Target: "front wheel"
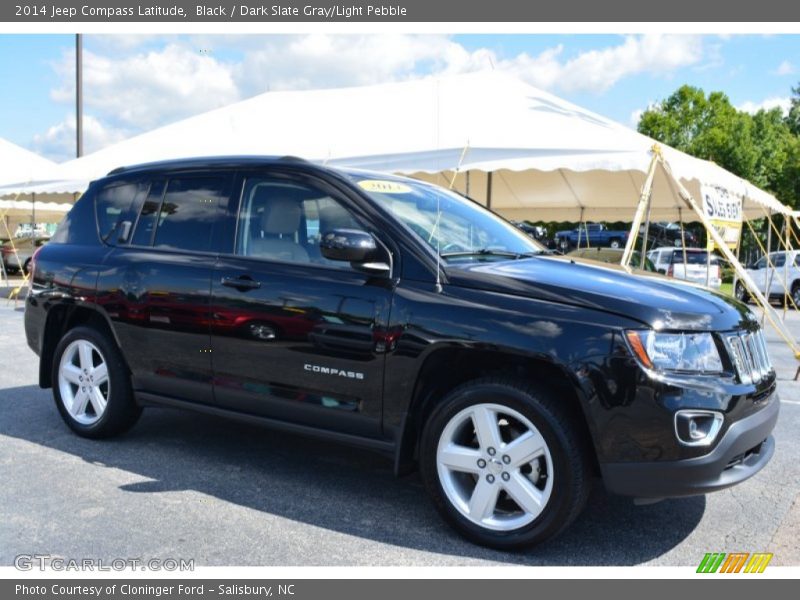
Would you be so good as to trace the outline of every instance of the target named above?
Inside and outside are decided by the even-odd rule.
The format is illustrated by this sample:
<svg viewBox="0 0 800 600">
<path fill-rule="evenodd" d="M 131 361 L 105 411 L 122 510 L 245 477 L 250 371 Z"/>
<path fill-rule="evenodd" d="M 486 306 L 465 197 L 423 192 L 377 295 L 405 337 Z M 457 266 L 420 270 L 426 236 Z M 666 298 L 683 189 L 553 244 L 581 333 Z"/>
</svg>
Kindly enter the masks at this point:
<svg viewBox="0 0 800 600">
<path fill-rule="evenodd" d="M 54 353 L 52 378 L 54 399 L 63 420 L 78 435 L 89 438 L 101 438 L 113 436 L 126 430 L 134 424 L 140 415 L 141 409 L 134 401 L 129 375 L 120 353 L 113 341 L 106 335 L 93 328 L 81 326 L 69 331 L 60 341 Z"/>
<path fill-rule="evenodd" d="M 621 247 L 621 243 L 619 239 L 612 239 L 609 244 L 611 248 L 618 249 Z"/>
<path fill-rule="evenodd" d="M 570 415 L 544 391 L 521 382 L 491 378 L 468 383 L 451 392 L 431 416 L 423 432 L 421 443 L 421 475 L 435 506 L 446 520 L 463 535 L 476 543 L 500 549 L 512 549 L 533 546 L 557 535 L 577 517 L 585 504 L 589 489 L 589 472 L 583 440 L 578 436 Z"/>
</svg>

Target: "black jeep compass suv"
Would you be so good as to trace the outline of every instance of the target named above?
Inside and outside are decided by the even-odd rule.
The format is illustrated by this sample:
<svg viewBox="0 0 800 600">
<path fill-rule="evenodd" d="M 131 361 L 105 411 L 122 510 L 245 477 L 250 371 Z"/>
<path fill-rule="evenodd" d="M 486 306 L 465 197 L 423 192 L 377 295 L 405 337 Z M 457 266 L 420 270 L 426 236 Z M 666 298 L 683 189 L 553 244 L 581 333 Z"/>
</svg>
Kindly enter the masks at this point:
<svg viewBox="0 0 800 600">
<path fill-rule="evenodd" d="M 40 357 L 40 386 L 53 388 L 56 405 L 66 424 L 81 436 L 101 439 L 127 430 L 147 404 L 184 407 L 374 449 L 390 456 L 399 474 L 418 466 L 432 500 L 445 519 L 470 540 L 502 549 L 537 544 L 561 532 L 582 511 L 592 480 L 600 477 L 608 491 L 643 498 L 701 494 L 739 483 L 758 472 L 773 454 L 772 431 L 779 413 L 775 377 L 757 321 L 744 305 L 708 290 L 655 275 L 630 275 L 620 267 L 546 255 L 535 241 L 490 211 L 452 192 L 415 180 L 353 170 L 333 170 L 294 159 L 247 157 L 173 161 L 118 169 L 90 185 L 47 244 L 36 253 L 25 317 L 27 341 Z"/>
</svg>

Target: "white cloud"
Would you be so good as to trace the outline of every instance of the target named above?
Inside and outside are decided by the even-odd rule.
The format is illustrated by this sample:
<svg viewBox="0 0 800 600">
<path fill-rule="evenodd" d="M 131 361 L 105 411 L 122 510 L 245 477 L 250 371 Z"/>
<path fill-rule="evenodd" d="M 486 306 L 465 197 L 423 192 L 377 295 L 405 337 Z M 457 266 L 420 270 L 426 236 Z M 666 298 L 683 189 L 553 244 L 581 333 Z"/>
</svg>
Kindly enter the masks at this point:
<svg viewBox="0 0 800 600">
<path fill-rule="evenodd" d="M 230 36 L 103 36 L 90 38 L 92 51 L 84 50 L 84 95 L 86 108 L 115 140 L 122 131 L 134 134 L 270 90 L 329 88 L 403 80 L 429 74 L 453 74 L 495 69 L 508 72 L 530 83 L 555 92 L 604 92 L 625 78 L 638 75 L 667 76 L 684 67 L 701 63 L 705 51 L 700 36 L 664 35 L 625 36 L 616 44 L 568 56 L 563 44 L 545 49 L 537 54 L 521 53 L 506 58 L 489 48 L 470 49 L 446 35 L 344 35 L 306 34 L 300 35 Z M 68 104 L 74 102 L 74 57 L 70 51 L 55 67 L 63 83 L 50 93 L 54 100 Z M 40 136 L 41 140 L 51 139 L 55 134 L 49 131 Z"/>
<path fill-rule="evenodd" d="M 644 109 L 635 109 L 631 114 L 629 120 L 630 125 L 635 128 L 638 124 L 641 118 L 645 111 Z"/>
<path fill-rule="evenodd" d="M 737 106 L 739 110 L 753 114 L 754 114 L 760 110 L 766 110 L 768 111 L 775 108 L 780 108 L 784 115 L 788 114 L 791 104 L 791 99 L 788 97 L 770 97 L 759 102 L 747 101 Z"/>
<path fill-rule="evenodd" d="M 232 68 L 210 56 L 171 42 L 160 51 L 153 50 L 117 59 L 85 51 L 83 60 L 84 78 L 84 99 L 87 109 L 93 110 L 104 119 L 121 126 L 144 130 L 194 114 L 229 104 L 239 99 L 238 90 L 233 80 Z M 52 91 L 53 100 L 72 103 L 74 96 L 73 65 L 70 57 L 56 67 L 61 71 L 64 85 Z"/>
<path fill-rule="evenodd" d="M 76 120 L 74 115 L 69 115 L 57 124 L 50 127 L 43 133 L 35 136 L 32 145 L 35 151 L 57 162 L 68 160 L 76 156 Z M 131 134 L 127 131 L 108 127 L 95 117 L 86 113 L 83 118 L 83 136 L 84 154 L 88 154 L 104 147 L 122 140 Z"/>
<path fill-rule="evenodd" d="M 534 57 L 524 54 L 500 63 L 502 67 L 507 68 L 523 78 L 540 87 L 570 92 L 577 91 L 604 92 L 626 77 L 647 73 L 659 76 L 669 75 L 678 69 L 698 63 L 703 57 L 702 38 L 695 36 L 665 35 L 646 35 L 642 36 L 627 36 L 621 44 L 601 49 L 584 52 L 572 59 L 560 60 L 563 50 L 561 46 L 547 50 Z"/>
<path fill-rule="evenodd" d="M 782 76 L 791 75 L 795 73 L 796 69 L 794 65 L 788 60 L 783 60 L 774 72 L 775 75 Z"/>
</svg>

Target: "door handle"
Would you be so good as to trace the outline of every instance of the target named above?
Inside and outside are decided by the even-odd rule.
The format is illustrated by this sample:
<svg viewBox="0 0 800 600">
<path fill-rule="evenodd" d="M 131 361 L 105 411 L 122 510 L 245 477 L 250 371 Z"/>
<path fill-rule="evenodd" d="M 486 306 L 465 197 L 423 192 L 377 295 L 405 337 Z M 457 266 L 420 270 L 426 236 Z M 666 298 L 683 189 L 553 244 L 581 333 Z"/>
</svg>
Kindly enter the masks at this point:
<svg viewBox="0 0 800 600">
<path fill-rule="evenodd" d="M 261 283 L 246 275 L 236 277 L 223 277 L 220 282 L 223 286 L 235 288 L 240 291 L 244 291 L 261 288 Z"/>
</svg>

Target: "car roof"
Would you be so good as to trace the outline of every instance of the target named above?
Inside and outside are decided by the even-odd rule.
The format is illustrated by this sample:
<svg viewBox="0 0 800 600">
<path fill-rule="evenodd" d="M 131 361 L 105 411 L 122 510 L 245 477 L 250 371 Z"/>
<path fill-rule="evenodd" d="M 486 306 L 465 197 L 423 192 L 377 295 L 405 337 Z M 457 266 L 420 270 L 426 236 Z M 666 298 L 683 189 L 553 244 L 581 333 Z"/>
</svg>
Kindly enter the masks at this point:
<svg viewBox="0 0 800 600">
<path fill-rule="evenodd" d="M 324 165 L 301 158 L 292 156 L 272 156 L 242 155 L 240 156 L 216 156 L 185 158 L 151 162 L 119 167 L 109 172 L 106 177 L 113 177 L 148 173 L 181 171 L 209 169 L 243 169 L 264 167 L 293 165 L 312 171 L 326 171 L 351 176 L 386 180 L 411 182 L 431 186 L 428 182 L 392 174 L 361 169 L 344 167 L 333 167 Z"/>
<path fill-rule="evenodd" d="M 311 167 L 318 166 L 301 158 L 289 156 L 265 156 L 244 155 L 240 156 L 218 156 L 183 158 L 151 162 L 119 167 L 109 172 L 108 176 L 141 172 L 146 171 L 162 171 L 210 168 L 234 168 L 268 166 L 280 164 L 299 164 Z"/>
</svg>

